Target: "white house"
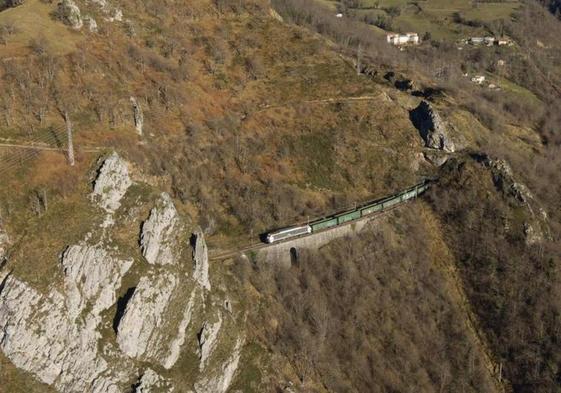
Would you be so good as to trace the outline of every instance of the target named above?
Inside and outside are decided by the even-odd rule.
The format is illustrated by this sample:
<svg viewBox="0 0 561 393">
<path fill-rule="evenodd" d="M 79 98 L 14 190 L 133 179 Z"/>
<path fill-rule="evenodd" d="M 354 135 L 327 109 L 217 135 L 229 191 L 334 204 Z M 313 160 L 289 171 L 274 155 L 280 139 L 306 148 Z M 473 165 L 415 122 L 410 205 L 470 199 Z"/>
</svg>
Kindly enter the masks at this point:
<svg viewBox="0 0 561 393">
<path fill-rule="evenodd" d="M 496 40 L 495 37 L 487 36 L 488 37 L 484 37 L 484 42 L 487 46 L 491 46 L 494 45 Z"/>
<path fill-rule="evenodd" d="M 400 34 L 392 33 L 388 33 L 387 36 L 387 42 L 394 45 L 398 46 L 408 44 L 418 45 L 420 41 L 417 33 L 410 33 Z"/>
<path fill-rule="evenodd" d="M 477 75 L 473 77 L 472 76 L 471 81 L 474 83 L 481 85 L 485 80 L 486 79 L 485 76 L 479 75 Z"/>
</svg>

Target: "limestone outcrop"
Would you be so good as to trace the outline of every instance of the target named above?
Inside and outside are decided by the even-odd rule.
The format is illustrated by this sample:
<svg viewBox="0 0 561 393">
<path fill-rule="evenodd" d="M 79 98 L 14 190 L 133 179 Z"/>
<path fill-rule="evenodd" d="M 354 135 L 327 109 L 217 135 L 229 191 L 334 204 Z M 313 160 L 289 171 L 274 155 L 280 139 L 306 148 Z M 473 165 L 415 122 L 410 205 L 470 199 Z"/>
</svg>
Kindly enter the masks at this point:
<svg viewBox="0 0 561 393">
<path fill-rule="evenodd" d="M 171 383 L 163 378 L 152 369 L 147 369 L 143 374 L 134 390 L 134 393 L 157 393 L 162 392 L 171 393 L 175 390 Z"/>
<path fill-rule="evenodd" d="M 548 230 L 547 219 L 547 214 L 540 206 L 532 193 L 527 186 L 517 181 L 511 167 L 506 161 L 494 159 L 485 154 L 478 157 L 479 162 L 480 161 L 491 170 L 495 186 L 506 196 L 520 205 L 525 206 L 529 213 L 530 220 L 524 224 L 524 232 L 526 236 L 526 243 L 529 245 L 542 241 Z"/>
<path fill-rule="evenodd" d="M 97 201 L 102 208 L 111 213 L 116 211 L 121 206 L 121 200 L 132 183 L 126 163 L 122 160 L 118 154 L 114 152 L 110 156 L 106 158 L 101 167 L 95 182 L 92 198 Z"/>
<path fill-rule="evenodd" d="M 149 217 L 143 225 L 140 242 L 143 255 L 150 264 L 165 265 L 172 265 L 177 263 L 177 260 L 174 249 L 177 245 L 177 235 L 179 224 L 179 220 L 177 211 L 170 196 L 166 193 L 162 193 L 160 198 L 156 205 L 151 211 Z"/>
<path fill-rule="evenodd" d="M 122 10 L 113 6 L 106 0 L 89 0 L 87 1 L 98 5 L 101 10 L 106 15 L 105 20 L 109 22 L 119 21 L 123 21 L 123 14 Z"/>
<path fill-rule="evenodd" d="M 87 315 L 77 324 L 67 312 L 65 305 L 65 296 L 54 289 L 47 295 L 43 295 L 26 284 L 12 276 L 7 276 L 0 287 L 0 348 L 14 365 L 35 375 L 40 381 L 53 386 L 59 391 L 70 392 L 89 392 L 100 393 L 105 392 L 116 393 L 121 391 L 123 374 L 112 371 L 108 363 L 98 351 L 98 341 L 100 336 L 97 331 L 98 319 L 95 315 Z M 121 365 L 124 371 L 125 366 Z"/>
<path fill-rule="evenodd" d="M 193 258 L 194 264 L 193 277 L 200 286 L 209 291 L 211 288 L 209 277 L 209 272 L 208 249 L 205 241 L 203 232 L 199 227 L 192 236 L 191 242 L 193 247 Z"/>
<path fill-rule="evenodd" d="M 449 135 L 448 126 L 428 102 L 422 101 L 419 106 L 410 112 L 410 117 L 412 122 L 419 131 L 421 136 L 425 143 L 425 146 L 430 148 L 442 150 L 449 153 L 456 151 L 456 147 L 454 142 Z"/>
<path fill-rule="evenodd" d="M 98 26 L 97 22 L 94 18 L 90 16 L 86 16 L 85 18 L 84 16 L 84 21 L 88 29 L 91 33 L 97 33 L 98 31 Z"/>
<path fill-rule="evenodd" d="M 98 246 L 90 246 L 83 244 L 68 247 L 62 255 L 61 262 L 63 268 L 67 306 L 70 315 L 77 317 L 89 304 L 92 314 L 97 315 L 102 311 L 116 303 L 115 290 L 120 287 L 121 279 L 133 264 L 132 259 L 122 261 L 112 257 L 107 251 Z"/>
<path fill-rule="evenodd" d="M 191 319 L 195 299 L 193 294 L 189 297 L 185 296 L 185 288 L 178 275 L 165 271 L 160 271 L 151 275 L 142 277 L 133 295 L 127 304 L 125 311 L 118 325 L 117 341 L 122 351 L 129 356 L 139 360 L 156 362 L 166 368 L 171 368 L 178 359 L 181 347 L 185 340 L 185 331 Z M 183 316 L 178 320 L 178 315 Z"/>
<path fill-rule="evenodd" d="M 2 224 L 2 222 L 0 219 L 0 267 L 5 260 L 6 260 L 8 251 L 8 248 L 10 241 L 9 237 Z"/>
<path fill-rule="evenodd" d="M 83 27 L 83 22 L 80 9 L 73 0 L 62 0 L 58 5 L 57 14 L 65 24 L 69 25 L 72 29 L 78 30 Z"/>
<path fill-rule="evenodd" d="M 228 390 L 234 378 L 239 365 L 241 355 L 241 351 L 245 340 L 240 336 L 237 340 L 232 352 L 228 359 L 215 370 L 209 373 L 205 372 L 204 377 L 194 385 L 196 393 L 226 393 Z"/>
<path fill-rule="evenodd" d="M 223 320 L 221 315 L 222 314 L 218 313 L 217 318 L 215 322 L 210 322 L 206 321 L 203 325 L 202 329 L 198 336 L 199 338 L 199 351 L 200 363 L 199 367 L 202 372 L 204 370 L 208 362 L 209 358 L 214 351 L 216 347 Z"/>
</svg>

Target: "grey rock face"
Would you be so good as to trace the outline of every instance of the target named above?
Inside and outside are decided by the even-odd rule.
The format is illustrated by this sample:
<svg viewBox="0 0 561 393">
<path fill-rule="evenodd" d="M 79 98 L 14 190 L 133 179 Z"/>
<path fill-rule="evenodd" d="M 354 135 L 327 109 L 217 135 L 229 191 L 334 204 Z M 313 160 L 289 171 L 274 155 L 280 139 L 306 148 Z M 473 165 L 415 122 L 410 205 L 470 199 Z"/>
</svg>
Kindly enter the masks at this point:
<svg viewBox="0 0 561 393">
<path fill-rule="evenodd" d="M 426 147 L 442 150 L 450 153 L 455 151 L 456 147 L 449 135 L 447 128 L 447 126 L 440 116 L 427 101 L 422 101 L 419 106 L 410 112 L 410 117 L 412 122 L 419 131 L 421 136 L 425 143 Z"/>
<path fill-rule="evenodd" d="M 78 30 L 83 27 L 83 22 L 80 11 L 79 7 L 75 4 L 73 0 L 62 0 L 58 5 L 58 14 L 61 18 L 64 23 L 68 25 L 73 29 Z"/>
<path fill-rule="evenodd" d="M 84 17 L 84 21 L 89 31 L 93 33 L 97 33 L 98 31 L 98 25 L 96 21 L 93 17 L 89 16 L 85 16 L 87 17 Z"/>
<path fill-rule="evenodd" d="M 102 208 L 111 213 L 117 210 L 120 206 L 120 201 L 132 183 L 126 163 L 120 158 L 118 154 L 114 152 L 105 160 L 100 169 L 97 177 L 95 181 L 94 189 L 92 195 L 93 199 L 97 201 Z"/>
<path fill-rule="evenodd" d="M 181 347 L 185 340 L 185 331 L 191 319 L 195 297 L 193 292 L 189 298 L 185 296 L 185 288 L 181 284 L 178 276 L 169 272 L 162 271 L 150 276 L 146 276 L 141 279 L 132 297 L 127 304 L 124 314 L 118 325 L 117 341 L 122 351 L 129 356 L 139 360 L 156 362 L 166 368 L 171 368 L 178 359 Z M 183 316 L 178 321 L 178 314 Z"/>
<path fill-rule="evenodd" d="M 7 233 L 4 229 L 2 223 L 1 219 L 0 222 L 0 266 L 5 260 L 6 259 L 8 250 L 7 249 L 9 245 L 10 241 L 9 237 Z"/>
<path fill-rule="evenodd" d="M 176 263 L 176 258 L 174 250 L 177 245 L 176 237 L 179 224 L 179 220 L 177 211 L 170 196 L 166 193 L 162 193 L 157 205 L 152 209 L 149 217 L 142 227 L 141 240 L 140 240 L 142 252 L 147 261 L 151 264 L 166 265 L 172 265 Z"/>
<path fill-rule="evenodd" d="M 526 185 L 516 181 L 514 174 L 511 167 L 506 161 L 493 159 L 484 154 L 480 159 L 484 165 L 490 168 L 495 186 L 505 195 L 515 201 L 520 205 L 526 207 L 532 218 L 531 222 L 524 223 L 524 230 L 526 237 L 526 243 L 529 245 L 543 241 L 544 235 L 542 228 L 548 228 L 546 212 L 540 207 L 532 193 Z"/>
<path fill-rule="evenodd" d="M 100 393 L 105 392 L 116 393 L 121 391 L 122 376 L 113 372 L 106 361 L 98 351 L 99 334 L 96 330 L 99 320 L 95 315 L 88 315 L 77 324 L 66 312 L 65 297 L 57 291 L 51 291 L 46 297 L 16 278 L 8 276 L 3 283 L 0 295 L 0 348 L 14 365 L 35 375 L 40 381 L 53 386 L 59 391 L 70 392 L 91 392 Z"/>
<path fill-rule="evenodd" d="M 195 384 L 195 389 L 196 393 L 226 393 L 232 382 L 235 376 L 235 374 L 238 368 L 241 355 L 241 351 L 245 340 L 241 337 L 237 339 L 237 341 L 230 357 L 221 365 L 217 369 L 210 372 L 205 372 L 203 378 Z"/>
<path fill-rule="evenodd" d="M 208 321 L 204 323 L 203 327 L 199 335 L 199 346 L 200 368 L 201 371 L 204 370 L 208 362 L 209 357 L 215 349 L 217 344 L 218 338 L 222 324 L 222 317 L 220 313 L 219 313 L 216 321 L 212 323 Z"/>
<path fill-rule="evenodd" d="M 523 184 L 516 182 L 514 176 L 513 172 L 509 164 L 503 160 L 495 160 L 487 156 L 485 156 L 483 160 L 484 165 L 490 168 L 493 175 L 493 180 L 498 189 L 500 189 L 503 193 L 516 199 L 520 204 L 528 204 L 534 197 L 528 188 Z"/>
<path fill-rule="evenodd" d="M 109 255 L 103 248 L 84 245 L 75 245 L 66 249 L 62 256 L 61 261 L 64 272 L 65 280 L 66 302 L 70 314 L 76 317 L 85 309 L 86 305 L 90 303 L 92 313 L 97 316 L 102 311 L 112 306 L 116 302 L 115 291 L 120 287 L 121 279 L 132 265 L 133 260 L 120 261 Z"/>
<path fill-rule="evenodd" d="M 208 270 L 209 269 L 208 252 L 207 246 L 205 241 L 203 232 L 199 227 L 192 236 L 193 251 L 194 269 L 193 277 L 198 283 L 202 287 L 207 290 L 211 289 Z"/>
<path fill-rule="evenodd" d="M 151 369 L 147 369 L 141 377 L 137 387 L 135 388 L 134 393 L 151 393 L 168 392 L 170 393 L 174 391 L 174 387 L 166 380 L 154 371 Z"/>
</svg>

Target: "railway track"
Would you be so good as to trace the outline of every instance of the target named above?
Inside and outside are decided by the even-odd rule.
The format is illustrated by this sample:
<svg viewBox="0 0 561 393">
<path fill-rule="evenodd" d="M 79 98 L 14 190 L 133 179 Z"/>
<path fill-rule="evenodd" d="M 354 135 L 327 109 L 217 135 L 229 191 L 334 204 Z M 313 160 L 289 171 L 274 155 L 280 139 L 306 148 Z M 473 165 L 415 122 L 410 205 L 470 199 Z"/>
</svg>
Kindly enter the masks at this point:
<svg viewBox="0 0 561 393">
<path fill-rule="evenodd" d="M 339 228 L 355 224 L 358 222 L 370 220 L 384 216 L 414 199 L 408 199 L 408 200 L 401 202 L 381 211 L 361 217 L 355 220 L 349 221 L 339 225 L 321 230 L 313 233 L 277 241 L 273 243 L 255 242 L 238 249 L 219 252 L 213 255 L 212 251 L 210 252 L 209 259 L 211 261 L 221 261 L 232 258 L 251 251 L 257 251 L 282 244 L 289 243 L 295 240 L 314 236 L 315 235 L 327 232 Z"/>
</svg>

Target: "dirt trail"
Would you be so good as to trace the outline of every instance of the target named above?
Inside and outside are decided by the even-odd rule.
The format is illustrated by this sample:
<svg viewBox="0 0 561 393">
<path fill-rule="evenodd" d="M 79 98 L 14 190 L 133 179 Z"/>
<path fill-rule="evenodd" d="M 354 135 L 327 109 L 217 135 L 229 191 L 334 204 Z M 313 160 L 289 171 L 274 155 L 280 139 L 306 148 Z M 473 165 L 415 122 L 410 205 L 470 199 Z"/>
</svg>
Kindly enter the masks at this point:
<svg viewBox="0 0 561 393">
<path fill-rule="evenodd" d="M 18 144 L 4 143 L 0 143 L 0 148 L 8 148 L 27 149 L 31 150 L 54 151 L 65 151 L 65 149 L 61 148 L 32 144 Z M 90 147 L 88 148 L 81 148 L 77 149 L 81 152 L 85 152 L 90 153 L 98 152 L 104 149 L 103 147 Z"/>
</svg>

